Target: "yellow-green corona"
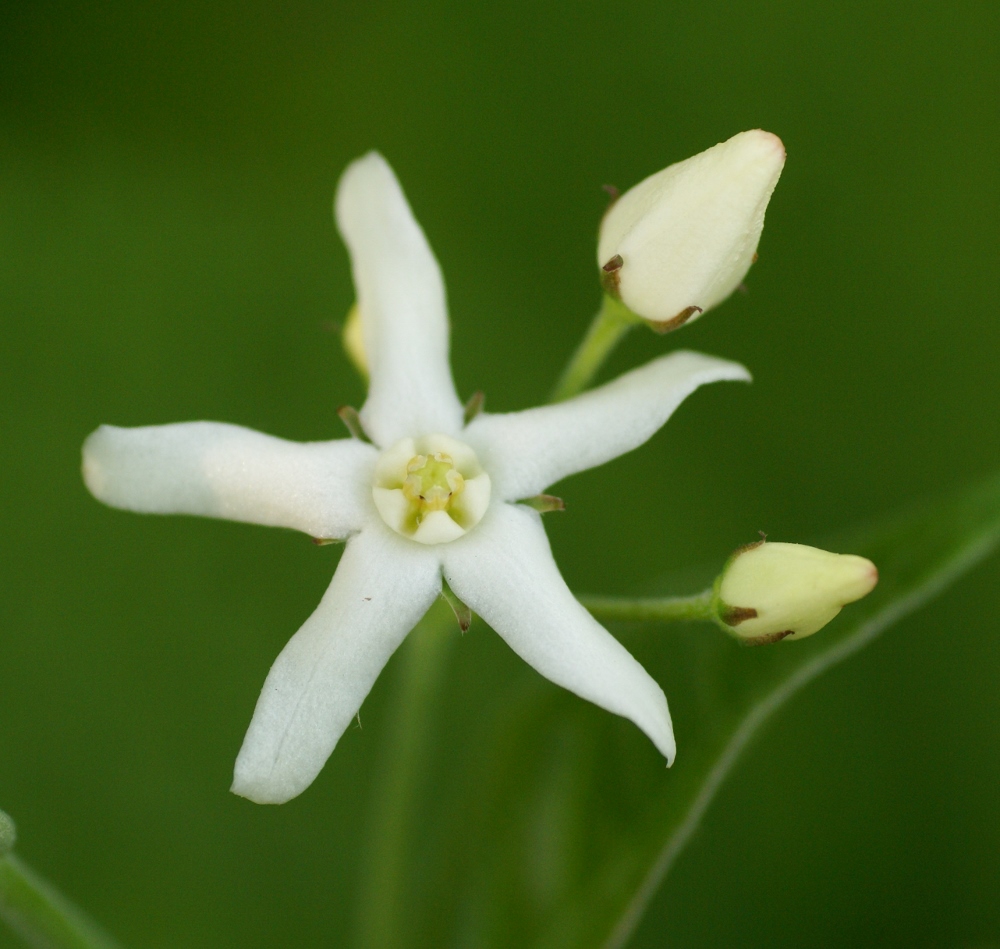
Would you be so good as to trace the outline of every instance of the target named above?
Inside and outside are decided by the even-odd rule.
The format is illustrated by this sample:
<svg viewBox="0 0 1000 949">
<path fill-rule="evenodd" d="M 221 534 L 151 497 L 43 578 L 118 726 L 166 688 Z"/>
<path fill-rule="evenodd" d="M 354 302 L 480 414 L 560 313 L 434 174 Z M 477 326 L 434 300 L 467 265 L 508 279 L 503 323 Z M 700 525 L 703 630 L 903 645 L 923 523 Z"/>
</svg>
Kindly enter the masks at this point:
<svg viewBox="0 0 1000 949">
<path fill-rule="evenodd" d="M 729 633 L 749 644 L 764 644 L 787 638 L 804 638 L 817 632 L 832 620 L 844 606 L 867 595 L 877 583 L 879 573 L 872 562 L 860 556 L 838 554 L 805 545 L 761 541 L 735 552 L 717 583 L 714 612 Z"/>
<path fill-rule="evenodd" d="M 399 534 L 423 544 L 447 543 L 463 535 L 480 521 L 489 504 L 491 489 L 490 478 L 482 468 L 475 453 L 468 445 L 447 435 L 435 434 L 416 439 L 404 438 L 382 453 L 376 463 L 372 491 L 375 504 L 384 522 Z"/>
</svg>

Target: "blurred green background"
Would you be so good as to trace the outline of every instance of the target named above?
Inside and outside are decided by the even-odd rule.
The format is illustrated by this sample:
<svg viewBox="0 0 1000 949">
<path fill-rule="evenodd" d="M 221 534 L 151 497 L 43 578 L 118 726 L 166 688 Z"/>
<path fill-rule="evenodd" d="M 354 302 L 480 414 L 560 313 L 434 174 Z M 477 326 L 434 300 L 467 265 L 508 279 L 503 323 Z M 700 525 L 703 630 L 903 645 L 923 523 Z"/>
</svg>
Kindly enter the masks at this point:
<svg viewBox="0 0 1000 949">
<path fill-rule="evenodd" d="M 217 418 L 300 440 L 342 436 L 335 408 L 364 398 L 333 329 L 353 300 L 348 265 L 329 213 L 335 180 L 348 160 L 375 146 L 393 163 L 446 273 L 453 321 L 453 365 L 460 394 L 485 389 L 491 410 L 522 408 L 543 399 L 598 303 L 593 246 L 606 183 L 624 186 L 751 126 L 778 132 L 789 152 L 747 293 L 667 340 L 636 332 L 613 358 L 607 376 L 679 345 L 745 361 L 756 383 L 700 391 L 647 447 L 560 487 L 570 510 L 545 522 L 565 577 L 580 592 L 634 592 L 690 564 L 715 563 L 765 529 L 772 539 L 806 542 L 994 470 L 999 462 L 1000 328 L 997 318 L 998 163 L 996 2 L 783 2 L 503 3 L 34 3 L 4 3 L 0 15 L 0 400 L 3 568 L 0 572 L 0 805 L 19 821 L 21 853 L 132 947 L 327 946 L 343 944 L 357 915 L 367 816 L 400 668 L 396 656 L 314 787 L 281 809 L 256 807 L 227 793 L 232 763 L 270 661 L 319 600 L 339 554 L 289 532 L 189 519 L 142 518 L 103 508 L 86 494 L 78 474 L 80 442 L 94 427 Z M 995 559 L 789 706 L 739 769 L 651 909 L 635 947 L 1000 947 L 1000 656 Z M 530 802 L 544 753 L 490 740 L 491 727 L 528 695 L 584 742 L 624 742 L 646 787 L 662 766 L 634 728 L 542 683 L 480 621 L 453 650 L 423 791 L 444 823 L 486 790 L 472 776 L 495 770 Z M 453 883 L 462 868 L 504 860 L 472 837 L 463 853 L 434 822 L 421 825 L 412 945 L 476 945 L 453 931 L 464 905 Z M 576 806 L 613 811 L 635 775 L 607 773 L 605 793 Z M 691 670 L 648 665 L 671 697 Z M 624 630 L 621 638 L 643 658 L 642 631 Z M 684 767 L 683 709 L 673 703 Z"/>
</svg>

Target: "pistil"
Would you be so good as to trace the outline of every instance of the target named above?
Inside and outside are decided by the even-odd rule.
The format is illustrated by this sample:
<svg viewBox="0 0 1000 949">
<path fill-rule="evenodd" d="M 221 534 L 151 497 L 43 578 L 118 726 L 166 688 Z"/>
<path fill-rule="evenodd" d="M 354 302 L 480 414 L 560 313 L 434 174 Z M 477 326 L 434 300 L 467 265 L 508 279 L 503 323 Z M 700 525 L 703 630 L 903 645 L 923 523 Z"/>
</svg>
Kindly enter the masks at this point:
<svg viewBox="0 0 1000 949">
<path fill-rule="evenodd" d="M 452 457 L 444 452 L 438 451 L 429 456 L 420 454 L 413 457 L 406 465 L 407 476 L 402 486 L 403 495 L 418 508 L 417 518 L 418 524 L 427 512 L 448 510 L 454 497 L 464 490 L 465 480 L 455 467 Z"/>
</svg>

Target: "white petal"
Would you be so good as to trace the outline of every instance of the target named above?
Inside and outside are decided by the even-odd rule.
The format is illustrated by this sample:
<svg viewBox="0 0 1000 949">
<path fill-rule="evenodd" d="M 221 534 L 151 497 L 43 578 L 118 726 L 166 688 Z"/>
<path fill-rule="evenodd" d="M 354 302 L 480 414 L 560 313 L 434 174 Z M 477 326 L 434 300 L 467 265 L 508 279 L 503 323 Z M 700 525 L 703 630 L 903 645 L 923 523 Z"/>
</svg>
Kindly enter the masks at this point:
<svg viewBox="0 0 1000 949">
<path fill-rule="evenodd" d="M 575 599 L 558 572 L 538 514 L 520 505 L 495 504 L 481 523 L 465 537 L 440 549 L 445 577 L 457 596 L 494 628 L 513 650 L 545 677 L 603 708 L 630 719 L 644 731 L 671 764 L 675 751 L 671 721 L 663 691 L 641 666 Z"/>
<path fill-rule="evenodd" d="M 723 380 L 750 381 L 749 372 L 739 364 L 693 352 L 679 351 L 655 360 L 599 388 L 561 403 L 508 414 L 482 414 L 469 425 L 462 437 L 473 447 L 493 482 L 495 496 L 508 500 L 531 497 L 568 475 L 600 465 L 645 443 L 666 421 L 683 400 L 702 384 Z"/>
<path fill-rule="evenodd" d="M 448 359 L 449 335 L 444 286 L 438 264 L 390 166 L 374 151 L 351 164 L 340 179 L 335 205 L 337 223 L 351 255 L 356 292 L 364 330 L 365 349 L 370 367 L 370 388 L 361 416 L 367 433 L 382 448 L 405 436 L 417 436 L 434 432 L 456 434 L 461 426 L 463 410 L 454 390 Z"/>
<path fill-rule="evenodd" d="M 316 537 L 341 538 L 360 528 L 369 509 L 371 473 L 377 453 L 373 447 L 353 439 L 310 443 L 290 442 L 237 426 L 212 422 L 195 422 L 133 428 L 102 426 L 90 435 L 83 446 L 83 476 L 88 488 L 99 500 L 113 506 L 146 513 L 192 514 L 298 529 Z"/>
<path fill-rule="evenodd" d="M 258 803 L 282 803 L 300 794 L 314 780 L 364 700 L 386 662 L 439 594 L 441 585 L 438 559 L 428 548 L 398 539 L 386 529 L 376 528 L 350 539 L 332 582 L 317 609 L 284 648 L 268 674 L 235 767 L 232 791 Z"/>
</svg>

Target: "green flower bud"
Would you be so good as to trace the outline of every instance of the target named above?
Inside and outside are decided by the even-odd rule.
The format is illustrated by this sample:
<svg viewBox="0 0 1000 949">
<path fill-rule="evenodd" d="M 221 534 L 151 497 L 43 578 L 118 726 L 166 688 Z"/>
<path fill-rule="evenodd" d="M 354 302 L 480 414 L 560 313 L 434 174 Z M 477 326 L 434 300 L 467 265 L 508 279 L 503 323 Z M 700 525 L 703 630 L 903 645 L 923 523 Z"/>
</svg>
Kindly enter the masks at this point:
<svg viewBox="0 0 1000 949">
<path fill-rule="evenodd" d="M 737 550 L 716 582 L 713 611 L 720 624 L 735 637 L 751 645 L 770 643 L 786 638 L 803 638 L 817 632 L 837 615 L 843 606 L 867 595 L 877 583 L 878 571 L 872 562 L 860 556 L 842 555 L 803 545 L 762 541 Z"/>
</svg>

